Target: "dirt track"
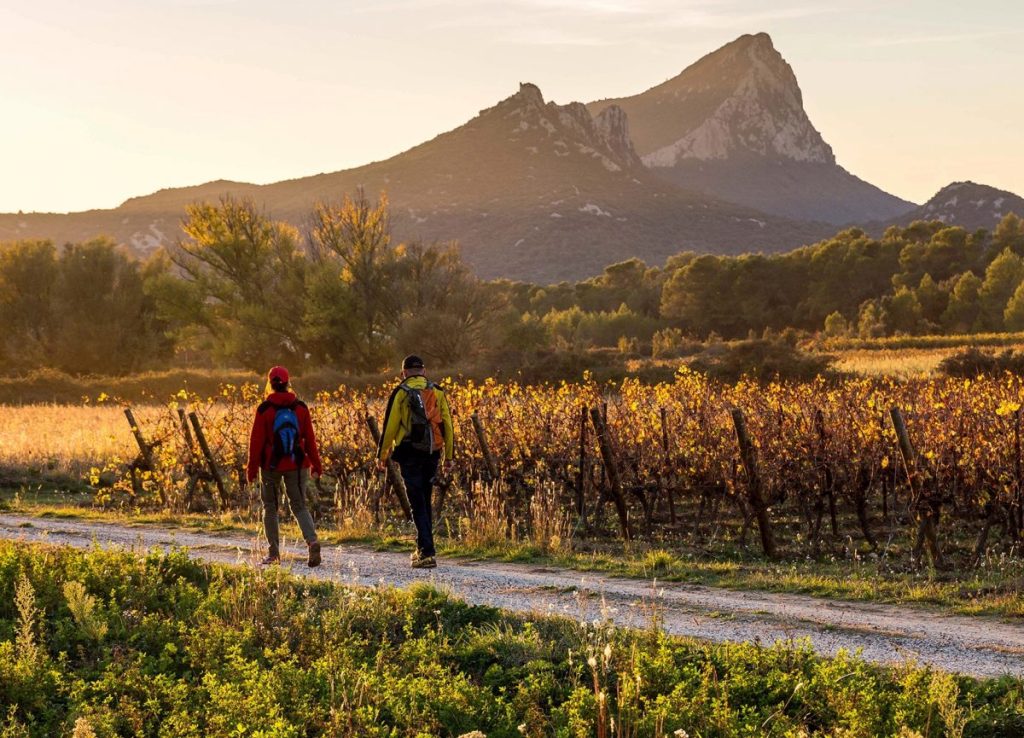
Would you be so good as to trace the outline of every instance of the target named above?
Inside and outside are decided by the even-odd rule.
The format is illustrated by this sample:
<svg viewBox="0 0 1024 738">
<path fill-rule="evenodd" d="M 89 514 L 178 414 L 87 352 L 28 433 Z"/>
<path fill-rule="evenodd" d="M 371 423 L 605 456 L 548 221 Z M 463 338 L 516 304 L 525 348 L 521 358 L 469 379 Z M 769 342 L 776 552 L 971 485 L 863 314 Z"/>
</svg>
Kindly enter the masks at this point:
<svg viewBox="0 0 1024 738">
<path fill-rule="evenodd" d="M 439 568 L 429 572 L 410 570 L 407 555 L 351 546 L 324 548 L 324 566 L 313 571 L 306 568 L 299 546 L 291 545 L 285 549 L 285 562 L 295 573 L 363 585 L 405 586 L 414 581 L 430 581 L 471 603 L 490 605 L 521 612 L 557 613 L 583 620 L 607 616 L 623 626 L 648 627 L 655 611 L 667 632 L 715 641 L 758 641 L 766 645 L 781 640 L 808 638 L 821 654 L 860 650 L 865 659 L 888 664 L 909 659 L 941 669 L 982 677 L 1010 674 L 1024 678 L 1024 625 L 1007 624 L 992 619 L 940 615 L 913 608 L 825 600 L 806 596 L 736 591 L 681 584 L 617 578 L 595 574 L 500 563 L 442 560 Z M 240 535 L 213 535 L 148 526 L 131 526 L 0 514 L 0 537 L 86 547 L 94 544 L 141 549 L 186 547 L 192 556 L 219 563 L 251 563 L 257 558 L 255 537 Z"/>
</svg>

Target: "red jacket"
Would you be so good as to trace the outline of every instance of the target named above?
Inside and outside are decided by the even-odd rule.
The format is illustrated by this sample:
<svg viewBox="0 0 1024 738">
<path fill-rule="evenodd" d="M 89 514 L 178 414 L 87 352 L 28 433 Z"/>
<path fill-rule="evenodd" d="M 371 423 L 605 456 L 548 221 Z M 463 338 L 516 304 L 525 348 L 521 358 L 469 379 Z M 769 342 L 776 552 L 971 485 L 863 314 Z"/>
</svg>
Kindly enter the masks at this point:
<svg viewBox="0 0 1024 738">
<path fill-rule="evenodd" d="M 273 429 L 277 406 L 293 406 L 299 425 L 299 442 L 304 454 L 302 466 L 318 476 L 323 472 L 315 436 L 308 407 L 291 392 L 275 392 L 270 394 L 257 410 L 250 436 L 247 470 L 247 478 L 250 482 L 255 480 L 260 469 L 269 470 L 273 448 Z M 277 462 L 276 471 L 291 471 L 298 467 L 291 457 L 286 456 Z"/>
</svg>

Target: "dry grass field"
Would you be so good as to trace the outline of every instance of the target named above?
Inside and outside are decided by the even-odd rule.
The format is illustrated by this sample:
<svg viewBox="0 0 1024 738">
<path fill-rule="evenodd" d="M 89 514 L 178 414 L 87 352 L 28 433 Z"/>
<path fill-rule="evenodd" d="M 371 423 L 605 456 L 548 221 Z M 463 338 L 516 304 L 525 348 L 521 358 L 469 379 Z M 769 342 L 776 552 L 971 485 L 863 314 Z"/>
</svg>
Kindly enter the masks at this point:
<svg viewBox="0 0 1024 738">
<path fill-rule="evenodd" d="M 958 352 L 960 349 L 947 348 L 925 349 L 855 349 L 839 352 L 832 368 L 840 372 L 869 377 L 876 376 L 887 376 L 903 378 L 934 374 L 942 360 Z"/>
<path fill-rule="evenodd" d="M 893 377 L 904 379 L 925 375 L 936 375 L 940 363 L 946 358 L 963 351 L 963 346 L 950 347 L 896 348 L 857 348 L 842 350 L 832 354 L 836 359 L 832 366 L 836 371 L 867 377 Z M 1016 343 L 989 350 L 997 353 L 1007 350 L 1024 351 L 1024 343 Z"/>
<path fill-rule="evenodd" d="M 5 408 L 4 423 L 0 424 L 0 467 L 25 467 L 77 476 L 86 473 L 90 466 L 103 464 L 111 458 L 121 458 L 129 453 L 134 443 L 130 428 L 120 407 L 109 405 L 80 406 L 66 405 L 31 405 Z M 140 423 L 167 409 L 153 406 L 136 410 Z"/>
</svg>

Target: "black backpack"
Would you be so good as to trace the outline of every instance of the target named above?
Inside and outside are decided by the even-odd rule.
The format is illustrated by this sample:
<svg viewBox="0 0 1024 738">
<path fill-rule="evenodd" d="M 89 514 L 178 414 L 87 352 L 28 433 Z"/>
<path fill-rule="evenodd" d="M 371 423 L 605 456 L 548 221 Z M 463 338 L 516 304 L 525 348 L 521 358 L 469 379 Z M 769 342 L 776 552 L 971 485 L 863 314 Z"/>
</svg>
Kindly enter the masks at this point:
<svg viewBox="0 0 1024 738">
<path fill-rule="evenodd" d="M 429 419 L 422 399 L 421 390 L 409 387 L 403 383 L 398 386 L 405 392 L 408 400 L 410 412 L 411 428 L 407 436 L 403 439 L 402 444 L 407 444 L 416 451 L 431 453 L 436 450 L 434 443 L 433 427 Z M 424 390 L 429 390 L 438 387 L 433 383 L 428 382 Z"/>
</svg>

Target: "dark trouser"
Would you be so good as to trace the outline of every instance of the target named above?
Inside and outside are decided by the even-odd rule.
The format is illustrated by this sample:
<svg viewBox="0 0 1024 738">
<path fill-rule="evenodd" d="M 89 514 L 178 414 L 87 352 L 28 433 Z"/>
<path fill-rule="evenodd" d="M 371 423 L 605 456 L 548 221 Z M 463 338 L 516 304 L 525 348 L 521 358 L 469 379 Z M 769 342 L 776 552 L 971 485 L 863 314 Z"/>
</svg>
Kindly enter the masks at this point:
<svg viewBox="0 0 1024 738">
<path fill-rule="evenodd" d="M 432 488 L 440 457 L 440 452 L 429 453 L 418 451 L 399 445 L 392 457 L 399 465 L 406 487 L 414 521 L 417 531 L 417 549 L 422 557 L 435 556 L 435 551 L 432 528 Z"/>
<path fill-rule="evenodd" d="M 278 493 L 281 480 L 284 481 L 292 512 L 298 523 L 304 539 L 307 544 L 317 539 L 312 518 L 305 501 L 305 485 L 308 472 L 304 469 L 280 472 L 269 470 L 261 470 L 261 496 L 263 507 L 263 516 L 265 531 L 271 551 L 276 554 L 279 550 Z"/>
</svg>

